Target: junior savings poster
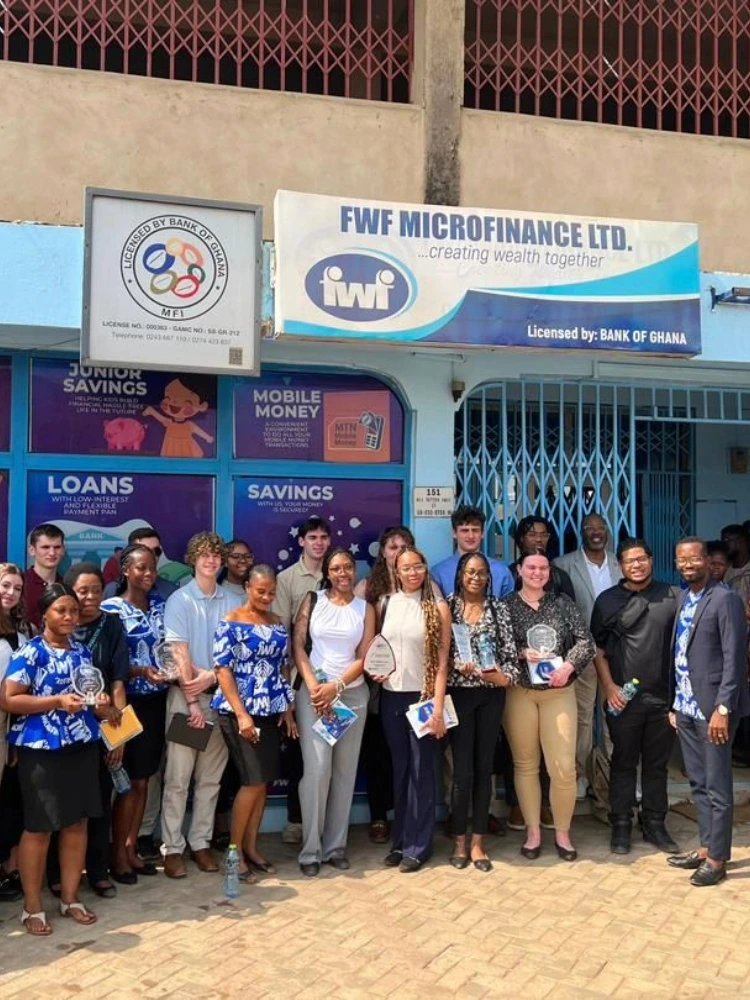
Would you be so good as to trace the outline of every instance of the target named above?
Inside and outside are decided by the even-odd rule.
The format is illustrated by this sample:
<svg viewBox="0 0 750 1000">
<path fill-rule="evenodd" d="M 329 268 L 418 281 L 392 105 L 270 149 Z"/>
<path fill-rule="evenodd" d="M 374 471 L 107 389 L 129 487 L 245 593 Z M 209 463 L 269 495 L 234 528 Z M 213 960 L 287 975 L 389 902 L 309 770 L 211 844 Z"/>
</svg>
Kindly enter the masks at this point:
<svg viewBox="0 0 750 1000">
<path fill-rule="evenodd" d="M 186 574 L 183 559 L 188 539 L 199 530 L 212 529 L 214 524 L 214 479 L 206 476 L 33 471 L 28 473 L 27 530 L 42 522 L 54 522 L 64 531 L 66 538 L 66 566 L 76 562 L 92 560 L 103 564 L 113 555 L 115 548 L 124 546 L 131 531 L 140 526 L 153 526 L 161 537 L 163 552 L 159 565 L 160 574 L 176 581 Z"/>
<path fill-rule="evenodd" d="M 365 575 L 377 554 L 379 536 L 385 527 L 402 523 L 402 486 L 400 482 L 355 480 L 239 477 L 234 480 L 234 536 L 246 540 L 253 548 L 256 563 L 264 561 L 280 571 L 299 560 L 301 552 L 298 542 L 298 526 L 310 515 L 318 515 L 330 524 L 332 546 L 347 548 L 357 560 L 358 576 Z"/>
<path fill-rule="evenodd" d="M 235 389 L 235 454 L 237 458 L 252 459 L 319 461 L 338 463 L 377 463 L 400 462 L 403 456 L 403 415 L 401 406 L 395 394 L 380 382 L 367 376 L 323 375 L 286 373 L 266 375 L 257 380 L 238 383 Z"/>
<path fill-rule="evenodd" d="M 31 451 L 48 453 L 106 454 L 125 453 L 137 455 L 195 459 L 215 457 L 217 380 L 215 376 L 144 371 L 138 369 L 85 366 L 76 361 L 48 360 L 33 360 L 31 382 Z"/>
</svg>

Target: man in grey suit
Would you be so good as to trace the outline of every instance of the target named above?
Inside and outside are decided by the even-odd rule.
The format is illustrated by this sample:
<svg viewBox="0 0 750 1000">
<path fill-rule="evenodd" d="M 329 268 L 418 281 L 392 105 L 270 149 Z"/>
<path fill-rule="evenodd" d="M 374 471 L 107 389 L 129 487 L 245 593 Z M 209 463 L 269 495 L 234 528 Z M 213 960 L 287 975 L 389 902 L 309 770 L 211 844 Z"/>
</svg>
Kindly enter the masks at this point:
<svg viewBox="0 0 750 1000">
<path fill-rule="evenodd" d="M 726 864 L 731 854 L 733 810 L 732 741 L 740 719 L 750 713 L 747 670 L 747 627 L 743 602 L 735 592 L 710 578 L 706 545 L 702 538 L 688 537 L 678 543 L 675 550 L 677 569 L 688 585 L 679 602 L 672 637 L 674 668 L 671 679 L 673 715 L 698 816 L 700 846 L 698 850 L 666 859 L 672 867 L 694 871 L 690 882 L 696 886 L 716 885 L 726 877 Z"/>
<path fill-rule="evenodd" d="M 581 530 L 583 545 L 578 551 L 554 559 L 555 564 L 567 572 L 573 584 L 576 596 L 576 603 L 586 622 L 590 622 L 595 601 L 599 594 L 618 583 L 622 577 L 619 565 L 613 553 L 607 550 L 609 536 L 606 522 L 602 516 L 591 512 L 583 519 Z M 587 767 L 593 744 L 593 722 L 598 682 L 595 668 L 592 661 L 577 678 L 575 686 L 578 710 L 576 757 L 577 783 L 577 795 L 579 799 L 585 798 L 587 782 Z M 604 802 L 603 807 L 608 809 L 608 804 Z"/>
</svg>

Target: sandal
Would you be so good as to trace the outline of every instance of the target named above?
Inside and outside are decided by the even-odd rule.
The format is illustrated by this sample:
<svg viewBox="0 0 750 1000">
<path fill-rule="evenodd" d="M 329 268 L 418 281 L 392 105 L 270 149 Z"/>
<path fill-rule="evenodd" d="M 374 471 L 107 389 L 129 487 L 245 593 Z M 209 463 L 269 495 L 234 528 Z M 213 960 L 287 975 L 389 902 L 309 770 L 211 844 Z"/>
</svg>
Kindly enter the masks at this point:
<svg viewBox="0 0 750 1000">
<path fill-rule="evenodd" d="M 52 933 L 52 929 L 48 922 L 44 911 L 40 911 L 31 913 L 23 909 L 20 920 L 26 932 L 33 936 L 48 936 Z M 32 929 L 28 922 L 34 920 L 39 921 L 42 925 L 41 929 L 37 930 Z"/>
<path fill-rule="evenodd" d="M 86 908 L 84 904 L 79 901 L 75 901 L 67 903 L 60 901 L 60 912 L 63 917 L 69 917 L 78 923 L 84 925 L 89 925 L 97 921 L 97 916 Z"/>
<path fill-rule="evenodd" d="M 115 898 L 117 894 L 116 888 L 109 879 L 102 879 L 90 884 L 90 887 L 92 891 L 102 898 L 108 899 Z"/>
<path fill-rule="evenodd" d="M 257 884 L 259 880 L 257 875 L 252 870 L 248 869 L 243 872 L 238 872 L 238 882 L 245 884 Z"/>
</svg>

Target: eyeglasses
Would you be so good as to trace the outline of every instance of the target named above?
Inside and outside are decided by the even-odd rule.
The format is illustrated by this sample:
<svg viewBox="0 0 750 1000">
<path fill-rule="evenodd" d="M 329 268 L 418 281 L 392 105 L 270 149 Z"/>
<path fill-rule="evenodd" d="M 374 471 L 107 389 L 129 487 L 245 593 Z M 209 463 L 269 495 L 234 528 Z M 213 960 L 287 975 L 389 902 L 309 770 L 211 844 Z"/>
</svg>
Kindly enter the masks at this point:
<svg viewBox="0 0 750 1000">
<path fill-rule="evenodd" d="M 474 570 L 465 570 L 463 575 L 467 578 L 475 579 L 480 580 L 486 580 L 489 578 L 489 574 L 485 571 L 481 570 L 480 571 Z"/>
<path fill-rule="evenodd" d="M 252 561 L 253 557 L 251 554 L 232 552 L 228 553 L 228 558 L 234 560 L 248 562 Z"/>
<path fill-rule="evenodd" d="M 419 573 L 426 572 L 427 566 L 422 563 L 398 567 L 398 572 L 407 575 L 413 573 Z"/>
<path fill-rule="evenodd" d="M 634 557 L 627 559 L 623 558 L 621 561 L 623 565 L 628 566 L 640 564 L 644 564 L 649 562 L 651 558 L 650 556 L 643 556 L 639 557 Z"/>
</svg>

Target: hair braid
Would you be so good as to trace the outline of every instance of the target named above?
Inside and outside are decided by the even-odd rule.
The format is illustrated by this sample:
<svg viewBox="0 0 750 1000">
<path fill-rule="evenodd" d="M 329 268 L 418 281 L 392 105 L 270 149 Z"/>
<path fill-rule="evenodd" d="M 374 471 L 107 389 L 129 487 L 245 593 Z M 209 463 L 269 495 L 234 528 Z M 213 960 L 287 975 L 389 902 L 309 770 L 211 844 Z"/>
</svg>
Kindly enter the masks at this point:
<svg viewBox="0 0 750 1000">
<path fill-rule="evenodd" d="M 424 657 L 424 676 L 421 700 L 425 700 L 433 697 L 435 692 L 435 684 L 438 671 L 442 632 L 442 624 L 430 578 L 428 574 L 423 585 L 421 599 L 425 630 Z"/>
</svg>

